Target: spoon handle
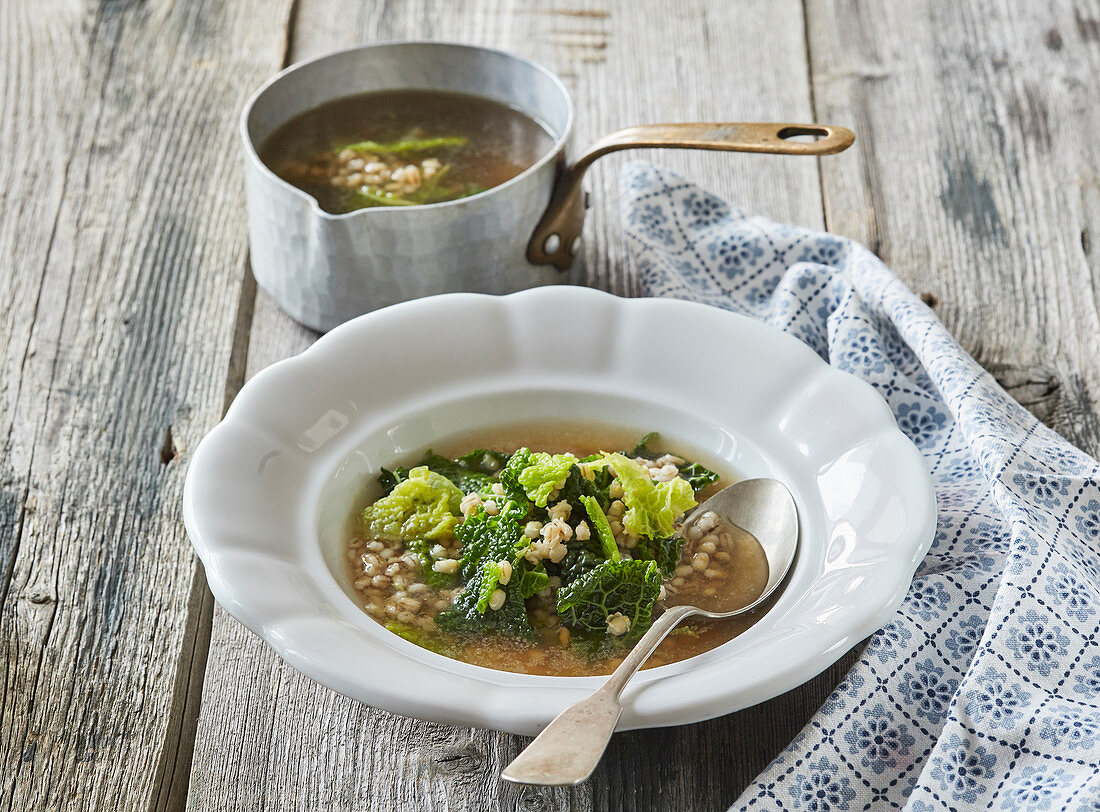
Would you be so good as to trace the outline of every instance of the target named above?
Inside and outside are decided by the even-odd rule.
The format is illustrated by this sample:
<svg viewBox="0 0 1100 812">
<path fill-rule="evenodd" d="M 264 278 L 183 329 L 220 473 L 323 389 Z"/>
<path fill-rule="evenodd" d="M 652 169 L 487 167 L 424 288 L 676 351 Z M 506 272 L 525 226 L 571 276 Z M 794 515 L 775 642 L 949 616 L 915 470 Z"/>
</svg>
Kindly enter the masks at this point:
<svg viewBox="0 0 1100 812">
<path fill-rule="evenodd" d="M 591 696 L 577 702 L 563 710 L 502 772 L 502 779 L 519 783 L 554 786 L 579 784 L 589 777 L 601 759 L 622 711 L 619 696 L 628 681 L 675 626 L 694 611 L 692 607 L 678 606 L 665 611 L 651 626 L 603 685 Z"/>
</svg>

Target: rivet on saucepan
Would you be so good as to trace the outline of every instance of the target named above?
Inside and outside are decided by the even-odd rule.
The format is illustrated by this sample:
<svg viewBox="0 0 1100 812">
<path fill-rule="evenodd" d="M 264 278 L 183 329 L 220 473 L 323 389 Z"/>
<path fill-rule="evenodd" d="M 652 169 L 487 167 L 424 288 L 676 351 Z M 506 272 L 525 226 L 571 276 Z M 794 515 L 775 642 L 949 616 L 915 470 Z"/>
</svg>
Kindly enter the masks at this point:
<svg viewBox="0 0 1100 812">
<path fill-rule="evenodd" d="M 572 242 L 570 248 L 570 253 L 575 256 L 578 254 L 582 246 L 582 237 L 578 235 Z"/>
<path fill-rule="evenodd" d="M 548 255 L 555 254 L 561 246 L 561 238 L 559 234 L 553 233 L 546 238 L 543 246 L 544 252 Z"/>
</svg>

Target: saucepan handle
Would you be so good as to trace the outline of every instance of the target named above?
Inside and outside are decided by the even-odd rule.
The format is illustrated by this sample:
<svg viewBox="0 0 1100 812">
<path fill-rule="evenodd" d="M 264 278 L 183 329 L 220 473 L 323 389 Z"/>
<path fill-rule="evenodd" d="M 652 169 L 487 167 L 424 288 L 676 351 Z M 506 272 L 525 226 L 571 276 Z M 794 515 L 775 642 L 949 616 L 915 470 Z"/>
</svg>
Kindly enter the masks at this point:
<svg viewBox="0 0 1100 812">
<path fill-rule="evenodd" d="M 572 164 L 563 168 L 557 177 L 550 202 L 535 229 L 527 247 L 527 260 L 534 264 L 551 264 L 563 271 L 572 266 L 585 215 L 585 205 L 581 182 L 586 171 L 599 158 L 614 151 L 642 148 L 677 148 L 817 156 L 838 153 L 848 148 L 855 140 L 854 132 L 846 128 L 827 125 L 784 123 L 680 123 L 643 125 L 617 131 L 598 140 Z M 792 140 L 800 136 L 814 136 L 818 140 L 808 141 Z"/>
</svg>

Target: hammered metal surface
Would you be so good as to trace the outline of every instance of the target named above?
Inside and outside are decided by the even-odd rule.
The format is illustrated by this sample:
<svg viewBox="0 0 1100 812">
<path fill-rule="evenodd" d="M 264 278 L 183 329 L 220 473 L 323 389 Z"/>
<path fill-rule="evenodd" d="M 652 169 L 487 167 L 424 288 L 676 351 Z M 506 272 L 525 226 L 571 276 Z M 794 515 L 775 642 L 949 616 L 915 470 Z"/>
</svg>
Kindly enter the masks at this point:
<svg viewBox="0 0 1100 812">
<path fill-rule="evenodd" d="M 273 79 L 253 97 L 242 116 L 251 264 L 258 284 L 294 319 L 314 329 L 328 330 L 350 318 L 401 301 L 441 293 L 465 291 L 498 294 L 564 281 L 563 275 L 552 267 L 531 265 L 525 255 L 529 236 L 547 205 L 572 124 L 572 105 L 561 82 L 537 65 L 497 51 L 438 43 L 406 43 L 364 47 L 338 53 L 294 67 Z M 258 158 L 255 147 L 286 120 L 324 101 L 364 91 L 396 87 L 433 87 L 486 95 L 531 113 L 553 133 L 557 142 L 549 156 L 510 182 L 468 199 L 409 209 L 367 209 L 341 216 L 324 213 L 312 198 L 274 175 Z"/>
</svg>

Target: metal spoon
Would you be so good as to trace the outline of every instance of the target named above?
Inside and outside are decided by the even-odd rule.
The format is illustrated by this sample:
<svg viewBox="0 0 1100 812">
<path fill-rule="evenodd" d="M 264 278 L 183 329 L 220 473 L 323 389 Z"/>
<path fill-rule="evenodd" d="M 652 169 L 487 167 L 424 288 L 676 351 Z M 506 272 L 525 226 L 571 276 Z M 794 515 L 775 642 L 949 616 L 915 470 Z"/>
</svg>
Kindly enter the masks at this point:
<svg viewBox="0 0 1100 812">
<path fill-rule="evenodd" d="M 504 779 L 512 782 L 542 785 L 576 785 L 588 779 L 600 760 L 622 712 L 619 697 L 628 681 L 675 626 L 689 616 L 697 615 L 717 619 L 743 614 L 762 604 L 782 582 L 795 556 L 799 536 L 797 510 L 792 496 L 786 487 L 774 479 L 754 479 L 740 482 L 725 488 L 692 511 L 682 524 L 684 533 L 705 513 L 712 510 L 734 533 L 743 532 L 754 538 L 764 551 L 769 569 L 768 580 L 761 594 L 747 606 L 730 607 L 728 595 L 692 600 L 706 605 L 671 605 L 659 616 L 601 688 L 591 696 L 565 708 L 501 774 Z"/>
</svg>

